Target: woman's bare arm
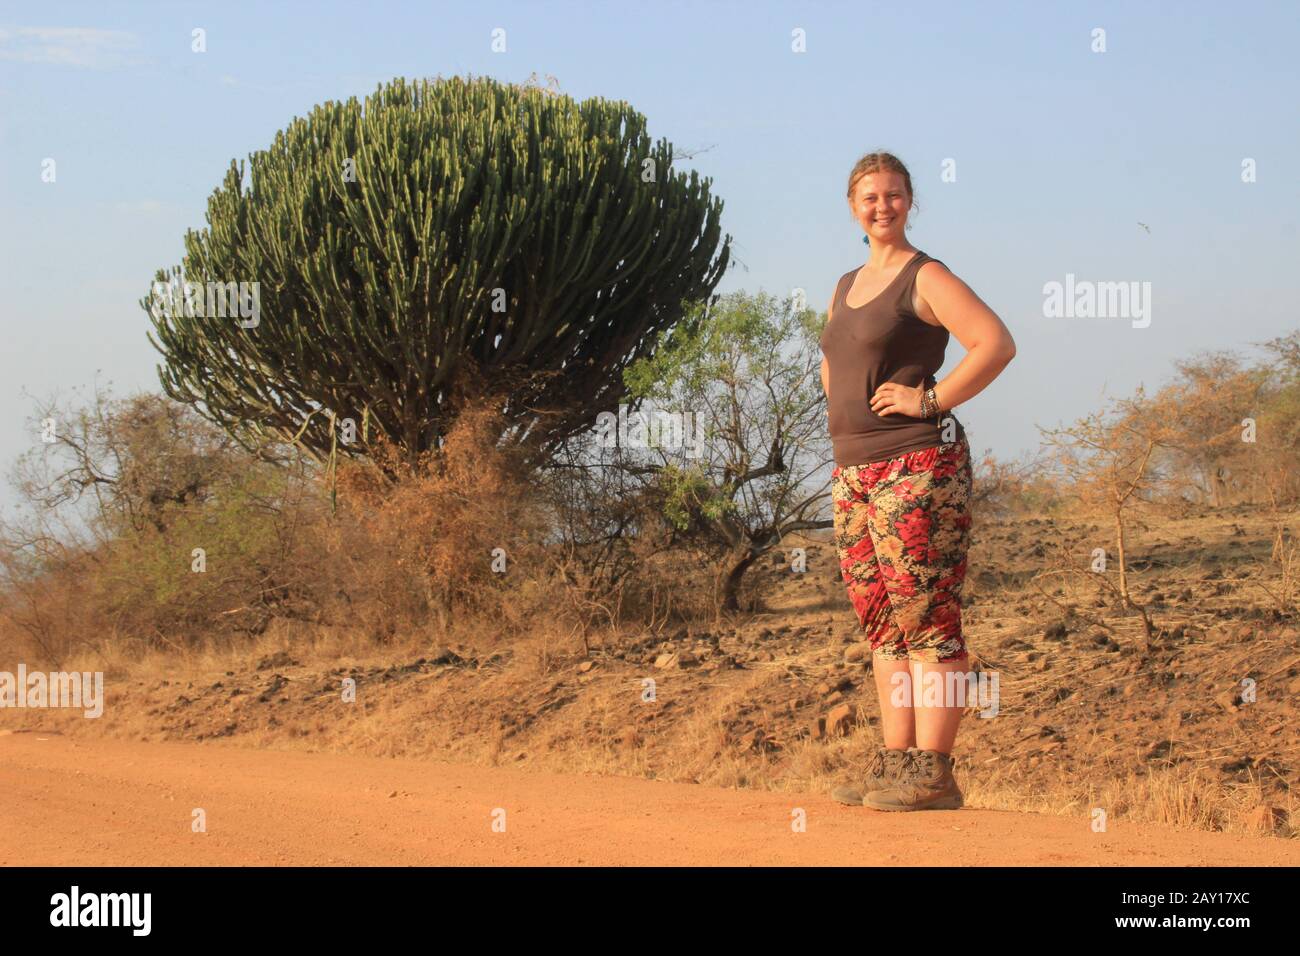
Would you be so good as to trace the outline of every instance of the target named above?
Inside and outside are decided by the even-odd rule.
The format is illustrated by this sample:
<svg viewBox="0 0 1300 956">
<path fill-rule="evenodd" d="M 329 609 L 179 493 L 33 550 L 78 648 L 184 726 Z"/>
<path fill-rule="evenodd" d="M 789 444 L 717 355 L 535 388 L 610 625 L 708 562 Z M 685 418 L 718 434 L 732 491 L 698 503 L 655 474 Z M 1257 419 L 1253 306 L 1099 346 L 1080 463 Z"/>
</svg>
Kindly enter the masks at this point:
<svg viewBox="0 0 1300 956">
<path fill-rule="evenodd" d="M 941 408 L 948 410 L 970 400 L 992 382 L 1015 356 L 1016 348 L 1013 338 L 1003 322 L 965 283 L 941 264 L 926 263 L 917 273 L 917 293 L 933 314 L 966 349 L 967 353 L 951 373 L 933 387 Z"/>
<path fill-rule="evenodd" d="M 941 262 L 925 263 L 917 272 L 916 288 L 921 307 L 918 312 L 932 314 L 962 345 L 968 352 L 952 371 L 933 387 L 941 408 L 946 411 L 970 400 L 995 379 L 1016 354 L 1015 343 L 1003 322 L 963 281 L 951 273 Z M 897 413 L 919 416 L 922 387 L 911 388 L 897 383 L 883 383 L 871 400 L 871 407 L 879 414 Z"/>
</svg>

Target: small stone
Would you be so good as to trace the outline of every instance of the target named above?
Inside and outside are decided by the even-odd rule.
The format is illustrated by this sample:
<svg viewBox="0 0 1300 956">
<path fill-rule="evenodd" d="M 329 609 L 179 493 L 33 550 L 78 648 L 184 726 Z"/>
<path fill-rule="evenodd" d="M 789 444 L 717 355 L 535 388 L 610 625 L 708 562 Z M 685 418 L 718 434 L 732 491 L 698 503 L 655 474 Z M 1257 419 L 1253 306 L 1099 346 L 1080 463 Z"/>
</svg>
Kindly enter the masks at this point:
<svg viewBox="0 0 1300 956">
<path fill-rule="evenodd" d="M 1173 740 L 1166 739 L 1159 742 L 1154 746 L 1149 749 L 1145 755 L 1145 759 L 1149 761 L 1167 758 L 1172 751 L 1173 745 Z"/>
<path fill-rule="evenodd" d="M 1251 829 L 1270 833 L 1275 832 L 1282 828 L 1286 821 L 1286 813 L 1280 808 L 1267 805 L 1262 805 L 1255 808 L 1248 817 L 1247 824 Z"/>
<path fill-rule="evenodd" d="M 825 719 L 825 731 L 827 735 L 834 736 L 846 733 L 852 725 L 852 711 L 849 704 L 840 704 L 832 709 Z"/>
</svg>

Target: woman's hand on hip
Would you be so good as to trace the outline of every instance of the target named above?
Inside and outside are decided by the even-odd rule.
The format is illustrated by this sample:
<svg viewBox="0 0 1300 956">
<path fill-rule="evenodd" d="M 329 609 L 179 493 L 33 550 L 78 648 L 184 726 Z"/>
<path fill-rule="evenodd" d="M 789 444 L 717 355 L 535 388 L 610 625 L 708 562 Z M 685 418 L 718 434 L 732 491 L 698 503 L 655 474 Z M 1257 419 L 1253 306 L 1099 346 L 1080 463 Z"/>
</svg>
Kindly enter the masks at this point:
<svg viewBox="0 0 1300 956">
<path fill-rule="evenodd" d="M 911 387 L 887 381 L 880 386 L 870 400 L 869 404 L 873 411 L 880 415 L 902 414 L 914 417 L 921 417 L 921 401 L 924 391 L 924 386 Z"/>
</svg>

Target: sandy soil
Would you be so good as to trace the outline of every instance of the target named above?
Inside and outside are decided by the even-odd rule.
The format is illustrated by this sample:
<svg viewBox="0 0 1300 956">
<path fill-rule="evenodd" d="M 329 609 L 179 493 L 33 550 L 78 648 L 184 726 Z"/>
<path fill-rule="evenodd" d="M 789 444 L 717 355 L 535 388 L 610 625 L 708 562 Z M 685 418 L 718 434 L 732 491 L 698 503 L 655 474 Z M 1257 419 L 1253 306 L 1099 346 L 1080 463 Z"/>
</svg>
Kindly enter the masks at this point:
<svg viewBox="0 0 1300 956">
<path fill-rule="evenodd" d="M 219 743 L 135 743 L 33 732 L 0 735 L 0 865 L 574 865 L 1288 865 L 1300 865 L 1300 842 L 1112 823 L 1107 833 L 1092 833 L 1086 818 L 977 810 L 890 814 L 840 806 L 822 794 L 727 790 L 687 784 L 337 754 L 245 749 Z M 191 832 L 193 809 L 205 811 L 207 833 Z M 797 810 L 806 814 L 806 832 L 791 829 Z M 505 832 L 493 832 L 493 818 L 505 813 Z"/>
</svg>

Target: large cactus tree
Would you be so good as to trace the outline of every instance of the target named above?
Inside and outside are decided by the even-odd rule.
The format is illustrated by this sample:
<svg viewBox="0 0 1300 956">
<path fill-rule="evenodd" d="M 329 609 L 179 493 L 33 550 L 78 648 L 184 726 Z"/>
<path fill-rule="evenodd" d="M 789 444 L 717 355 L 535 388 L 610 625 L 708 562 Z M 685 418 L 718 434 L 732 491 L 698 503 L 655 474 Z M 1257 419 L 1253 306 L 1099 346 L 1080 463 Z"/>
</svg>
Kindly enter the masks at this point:
<svg viewBox="0 0 1300 956">
<path fill-rule="evenodd" d="M 325 102 L 278 133 L 269 148 L 232 167 L 208 201 L 206 228 L 187 231 L 182 266 L 157 272 L 155 285 L 194 282 L 200 291 L 194 313 L 153 293 L 141 301 L 155 328 L 148 338 L 166 359 L 157 369 L 166 395 L 195 407 L 251 449 L 265 440 L 295 440 L 321 460 L 332 451 L 361 455 L 377 433 L 397 443 L 412 460 L 438 444 L 457 413 L 458 377 L 468 372 L 487 381 L 524 382 L 504 402 L 511 441 L 524 436 L 545 452 L 624 398 L 623 369 L 651 348 L 658 331 L 680 320 L 689 303 L 708 299 L 726 267 L 730 237 L 720 237 L 721 200 L 709 196 L 710 180 L 673 172 L 671 145 L 647 139 L 645 118 L 625 103 L 596 98 L 581 102 L 535 87 L 455 77 L 384 84 L 363 101 Z M 214 314 L 205 285 L 256 282 L 256 320 Z M 356 443 L 340 446 L 337 419 L 356 423 Z"/>
</svg>

